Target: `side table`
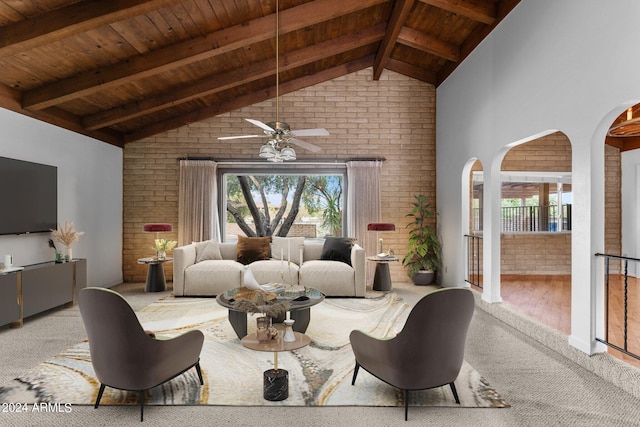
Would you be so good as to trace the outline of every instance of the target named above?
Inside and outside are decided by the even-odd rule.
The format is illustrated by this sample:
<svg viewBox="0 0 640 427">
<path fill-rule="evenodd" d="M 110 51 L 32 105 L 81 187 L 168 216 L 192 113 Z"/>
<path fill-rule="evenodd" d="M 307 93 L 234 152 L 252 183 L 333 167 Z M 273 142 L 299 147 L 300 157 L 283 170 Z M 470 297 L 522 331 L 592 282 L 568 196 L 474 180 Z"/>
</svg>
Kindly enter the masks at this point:
<svg viewBox="0 0 640 427">
<path fill-rule="evenodd" d="M 282 338 L 282 331 L 280 331 L 278 338 L 263 342 L 258 341 L 256 333 L 250 334 L 241 339 L 241 344 L 245 347 L 254 350 L 274 353 L 274 368 L 264 371 L 263 378 L 263 396 L 265 400 L 274 401 L 280 401 L 288 398 L 288 371 L 278 367 L 278 353 L 284 351 L 289 351 L 298 349 L 307 346 L 311 341 L 307 335 L 299 332 L 294 332 L 296 340 L 293 342 L 285 342 Z"/>
<path fill-rule="evenodd" d="M 395 262 L 399 260 L 396 256 L 387 256 L 383 257 L 377 256 L 368 256 L 367 259 L 369 261 L 376 262 L 376 268 L 374 276 L 373 285 L 373 290 L 380 291 L 392 291 L 392 284 L 390 276 L 389 265 L 390 262 Z"/>
<path fill-rule="evenodd" d="M 148 264 L 148 269 L 146 281 L 145 292 L 161 292 L 166 290 L 166 282 L 164 272 L 163 263 L 174 260 L 171 258 L 164 258 L 160 259 L 156 258 L 142 258 L 137 260 L 139 264 Z"/>
</svg>

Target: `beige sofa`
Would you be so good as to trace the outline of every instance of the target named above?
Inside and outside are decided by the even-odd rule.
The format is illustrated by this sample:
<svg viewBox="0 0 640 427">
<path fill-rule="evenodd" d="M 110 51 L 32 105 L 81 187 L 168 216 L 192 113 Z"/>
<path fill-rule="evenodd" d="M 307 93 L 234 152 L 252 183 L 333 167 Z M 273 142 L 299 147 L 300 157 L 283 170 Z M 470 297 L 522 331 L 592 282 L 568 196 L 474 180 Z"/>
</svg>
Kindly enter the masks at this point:
<svg viewBox="0 0 640 427">
<path fill-rule="evenodd" d="M 317 289 L 329 296 L 364 297 L 366 288 L 365 279 L 365 254 L 363 248 L 355 243 L 351 251 L 351 266 L 341 261 L 321 260 L 324 240 L 305 240 L 302 249 L 303 261 L 301 266 L 293 262 L 281 261 L 279 257 L 266 260 L 255 261 L 246 266 L 236 261 L 236 243 L 219 243 L 221 259 L 210 259 L 196 262 L 196 243 L 173 249 L 173 288 L 175 296 L 215 296 L 226 290 L 242 286 L 246 269 L 248 268 L 258 283 L 281 282 L 284 274 L 284 282 Z"/>
</svg>

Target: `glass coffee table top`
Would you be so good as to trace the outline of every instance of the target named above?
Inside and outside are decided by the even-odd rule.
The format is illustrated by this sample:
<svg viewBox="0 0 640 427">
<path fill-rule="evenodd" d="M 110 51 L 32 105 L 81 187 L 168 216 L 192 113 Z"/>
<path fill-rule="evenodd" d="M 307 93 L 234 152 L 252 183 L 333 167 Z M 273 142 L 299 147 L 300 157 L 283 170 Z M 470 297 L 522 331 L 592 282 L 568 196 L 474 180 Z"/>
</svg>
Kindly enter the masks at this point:
<svg viewBox="0 0 640 427">
<path fill-rule="evenodd" d="M 304 288 L 304 290 L 292 290 L 294 291 L 284 290 L 276 293 L 277 297 L 276 301 L 288 301 L 290 304 L 290 310 L 296 310 L 310 307 L 324 301 L 325 295 L 320 291 L 313 288 Z M 240 292 L 240 288 L 235 288 L 230 290 L 225 291 L 217 296 L 217 302 L 221 305 L 227 308 L 234 309 L 235 296 Z"/>
</svg>

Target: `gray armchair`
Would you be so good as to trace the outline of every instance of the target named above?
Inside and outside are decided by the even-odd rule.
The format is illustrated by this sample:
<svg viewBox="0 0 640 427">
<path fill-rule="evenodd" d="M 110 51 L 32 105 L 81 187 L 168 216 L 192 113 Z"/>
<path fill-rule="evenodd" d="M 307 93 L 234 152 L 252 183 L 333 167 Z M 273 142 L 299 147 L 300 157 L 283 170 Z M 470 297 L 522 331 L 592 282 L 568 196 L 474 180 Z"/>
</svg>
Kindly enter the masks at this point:
<svg viewBox="0 0 640 427">
<path fill-rule="evenodd" d="M 404 391 L 405 411 L 405 420 L 408 419 L 409 391 L 434 388 L 449 385 L 453 393 L 456 403 L 460 403 L 454 383 L 460 371 L 463 362 L 466 337 L 474 309 L 474 298 L 470 290 L 461 288 L 444 288 L 429 294 L 422 298 L 411 311 L 401 332 L 392 338 L 379 339 L 356 330 L 351 332 L 350 339 L 356 362 L 352 381 L 354 385 L 360 366 L 379 379 Z"/>
<path fill-rule="evenodd" d="M 121 295 L 109 289 L 89 287 L 81 290 L 79 297 L 79 307 L 88 338 L 92 363 L 96 375 L 101 384 L 94 408 L 98 408 L 105 386 L 119 389 L 139 392 L 141 416 L 142 422 L 144 409 L 144 391 L 166 382 L 192 368 L 196 368 L 201 386 L 203 381 L 199 363 L 199 358 L 204 339 L 203 333 L 198 330 L 189 331 L 172 339 L 164 340 L 157 340 L 144 331 L 131 307 Z"/>
</svg>

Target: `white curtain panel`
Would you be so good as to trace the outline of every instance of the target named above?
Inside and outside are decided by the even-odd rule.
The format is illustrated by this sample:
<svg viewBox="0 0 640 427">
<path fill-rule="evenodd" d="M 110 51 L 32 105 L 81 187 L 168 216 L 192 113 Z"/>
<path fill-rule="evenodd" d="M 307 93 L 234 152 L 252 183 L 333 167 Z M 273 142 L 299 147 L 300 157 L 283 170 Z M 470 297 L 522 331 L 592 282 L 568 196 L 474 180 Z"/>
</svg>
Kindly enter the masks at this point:
<svg viewBox="0 0 640 427">
<path fill-rule="evenodd" d="M 217 163 L 209 160 L 181 160 L 180 165 L 178 246 L 206 240 L 213 239 L 220 241 L 220 228 L 218 215 L 217 194 Z"/>
<path fill-rule="evenodd" d="M 363 247 L 367 256 L 375 255 L 378 251 L 376 246 L 377 242 L 375 232 L 367 232 L 367 224 L 381 222 L 381 203 L 380 186 L 382 161 L 374 160 L 372 161 L 346 161 L 348 183 L 347 210 L 347 223 L 350 236 L 356 238 L 359 245 Z M 373 277 L 374 263 L 367 263 L 367 284 Z"/>
</svg>

